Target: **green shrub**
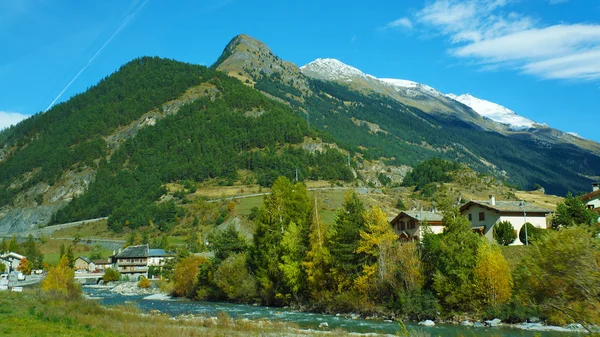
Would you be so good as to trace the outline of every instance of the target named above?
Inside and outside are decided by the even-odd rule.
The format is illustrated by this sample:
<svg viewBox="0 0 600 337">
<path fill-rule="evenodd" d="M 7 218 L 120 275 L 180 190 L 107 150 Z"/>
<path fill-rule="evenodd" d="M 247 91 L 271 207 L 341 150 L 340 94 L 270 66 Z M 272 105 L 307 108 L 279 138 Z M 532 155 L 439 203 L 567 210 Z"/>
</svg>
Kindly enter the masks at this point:
<svg viewBox="0 0 600 337">
<path fill-rule="evenodd" d="M 517 236 L 515 229 L 509 221 L 502 221 L 494 226 L 493 234 L 495 239 L 498 243 L 498 244 L 506 246 L 512 244 L 516 240 Z"/>
<path fill-rule="evenodd" d="M 118 281 L 121 277 L 120 273 L 116 270 L 111 268 L 109 268 L 105 270 L 105 273 L 103 277 L 104 282 Z"/>
<path fill-rule="evenodd" d="M 524 244 L 526 243 L 525 234 L 525 228 L 527 228 L 527 239 L 528 243 L 538 240 L 545 234 L 545 230 L 534 226 L 531 223 L 527 222 L 526 224 L 522 226 L 519 232 L 519 237 L 520 241 Z"/>
<path fill-rule="evenodd" d="M 137 285 L 138 285 L 139 288 L 145 289 L 149 288 L 152 284 L 147 278 L 142 276 Z"/>
</svg>

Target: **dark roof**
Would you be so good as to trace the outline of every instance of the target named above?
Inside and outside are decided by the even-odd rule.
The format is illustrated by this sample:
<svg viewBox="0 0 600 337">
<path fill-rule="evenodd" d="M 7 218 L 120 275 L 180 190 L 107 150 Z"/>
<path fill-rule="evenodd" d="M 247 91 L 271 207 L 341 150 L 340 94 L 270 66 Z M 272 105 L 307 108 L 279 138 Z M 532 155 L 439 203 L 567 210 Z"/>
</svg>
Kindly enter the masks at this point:
<svg viewBox="0 0 600 337">
<path fill-rule="evenodd" d="M 172 254 L 167 253 L 164 249 L 149 249 L 148 252 L 148 256 L 151 257 L 162 257 L 167 256 Z"/>
<path fill-rule="evenodd" d="M 586 194 L 582 196 L 581 195 L 581 200 L 585 202 L 596 198 L 596 197 L 600 197 L 600 190 L 598 190 Z"/>
<path fill-rule="evenodd" d="M 95 263 L 96 265 L 101 264 L 110 264 L 112 263 L 107 260 L 100 259 L 98 260 L 92 260 L 91 262 Z"/>
<path fill-rule="evenodd" d="M 90 259 L 85 256 L 80 256 L 75 260 L 79 259 L 83 259 L 82 260 L 89 264 L 91 261 Z"/>
<path fill-rule="evenodd" d="M 136 246 L 130 246 L 126 248 L 121 252 L 116 255 L 116 258 L 127 258 L 144 257 L 148 257 L 148 245 L 140 245 Z"/>
<path fill-rule="evenodd" d="M 469 208 L 474 205 L 478 205 L 501 213 L 508 212 L 524 212 L 522 211 L 533 213 L 549 213 L 553 212 L 552 210 L 539 207 L 539 206 L 529 203 L 520 201 L 495 201 L 495 205 L 491 204 L 490 200 L 473 200 L 464 205 L 460 208 L 461 212 Z"/>
<path fill-rule="evenodd" d="M 396 222 L 396 221 L 404 215 L 419 221 L 438 222 L 442 222 L 443 216 L 442 214 L 434 212 L 426 211 L 403 211 L 398 214 L 391 222 L 392 223 Z"/>
</svg>

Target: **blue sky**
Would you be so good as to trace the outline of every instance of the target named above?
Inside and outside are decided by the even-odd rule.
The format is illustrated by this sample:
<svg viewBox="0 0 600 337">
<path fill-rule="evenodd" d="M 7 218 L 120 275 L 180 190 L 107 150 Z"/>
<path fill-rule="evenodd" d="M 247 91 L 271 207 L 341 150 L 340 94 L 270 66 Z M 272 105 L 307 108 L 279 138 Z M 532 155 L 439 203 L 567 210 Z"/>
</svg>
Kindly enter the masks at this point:
<svg viewBox="0 0 600 337">
<path fill-rule="evenodd" d="M 168 2 L 156 0 L 51 1 L 47 0 L 0 0 L 0 129 L 26 116 L 43 111 L 56 99 L 56 104 L 85 90 L 137 56 L 156 55 L 187 62 L 209 65 L 215 61 L 233 36 L 243 33 L 263 41 L 280 57 L 301 66 L 317 58 L 336 58 L 376 77 L 407 79 L 427 84 L 445 93 L 467 93 L 505 106 L 526 117 L 564 131 L 575 132 L 586 138 L 600 141 L 599 123 L 600 89 L 600 0 L 474 0 L 314 1 L 271 1 L 213 0 Z"/>
</svg>

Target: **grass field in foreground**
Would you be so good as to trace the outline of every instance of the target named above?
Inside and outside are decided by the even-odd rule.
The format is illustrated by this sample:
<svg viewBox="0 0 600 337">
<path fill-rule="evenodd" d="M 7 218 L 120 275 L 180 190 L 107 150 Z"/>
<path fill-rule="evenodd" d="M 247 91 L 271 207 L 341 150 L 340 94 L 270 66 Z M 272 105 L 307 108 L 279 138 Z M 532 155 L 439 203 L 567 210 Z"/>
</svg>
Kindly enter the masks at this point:
<svg viewBox="0 0 600 337">
<path fill-rule="evenodd" d="M 106 308 L 94 301 L 81 298 L 65 298 L 44 293 L 40 290 L 28 289 L 23 293 L 0 292 L 0 336 L 78 336 L 97 336 L 101 337 L 118 336 L 249 336 L 349 336 L 344 331 L 338 330 L 327 332 L 300 330 L 295 324 L 270 321 L 235 320 L 225 314 L 218 314 L 218 319 L 173 319 L 166 315 L 145 315 L 135 307 L 121 306 Z"/>
</svg>

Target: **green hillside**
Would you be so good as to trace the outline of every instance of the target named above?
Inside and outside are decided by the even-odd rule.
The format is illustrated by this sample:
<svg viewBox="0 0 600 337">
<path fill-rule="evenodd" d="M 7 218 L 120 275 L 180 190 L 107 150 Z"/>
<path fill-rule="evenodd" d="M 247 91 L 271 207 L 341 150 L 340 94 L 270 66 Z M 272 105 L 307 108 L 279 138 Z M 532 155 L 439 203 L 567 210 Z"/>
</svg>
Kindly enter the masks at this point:
<svg viewBox="0 0 600 337">
<path fill-rule="evenodd" d="M 289 103 L 295 109 L 304 113 L 308 112 L 311 125 L 328 132 L 337 140 L 355 152 L 361 153 L 368 159 L 382 159 L 390 164 L 412 166 L 425 159 L 436 157 L 462 162 L 481 172 L 490 173 L 529 190 L 536 184 L 542 185 L 550 193 L 563 195 L 570 191 L 588 191 L 591 177 L 600 175 L 600 158 L 597 154 L 567 143 L 539 142 L 530 137 L 510 137 L 447 113 L 427 113 L 375 92 L 360 92 L 340 83 L 309 78 L 300 73 L 297 67 L 279 59 L 261 42 L 242 35 L 234 38 L 227 46 L 223 55 L 213 67 L 238 77 L 252 79 L 244 83 Z"/>
</svg>

